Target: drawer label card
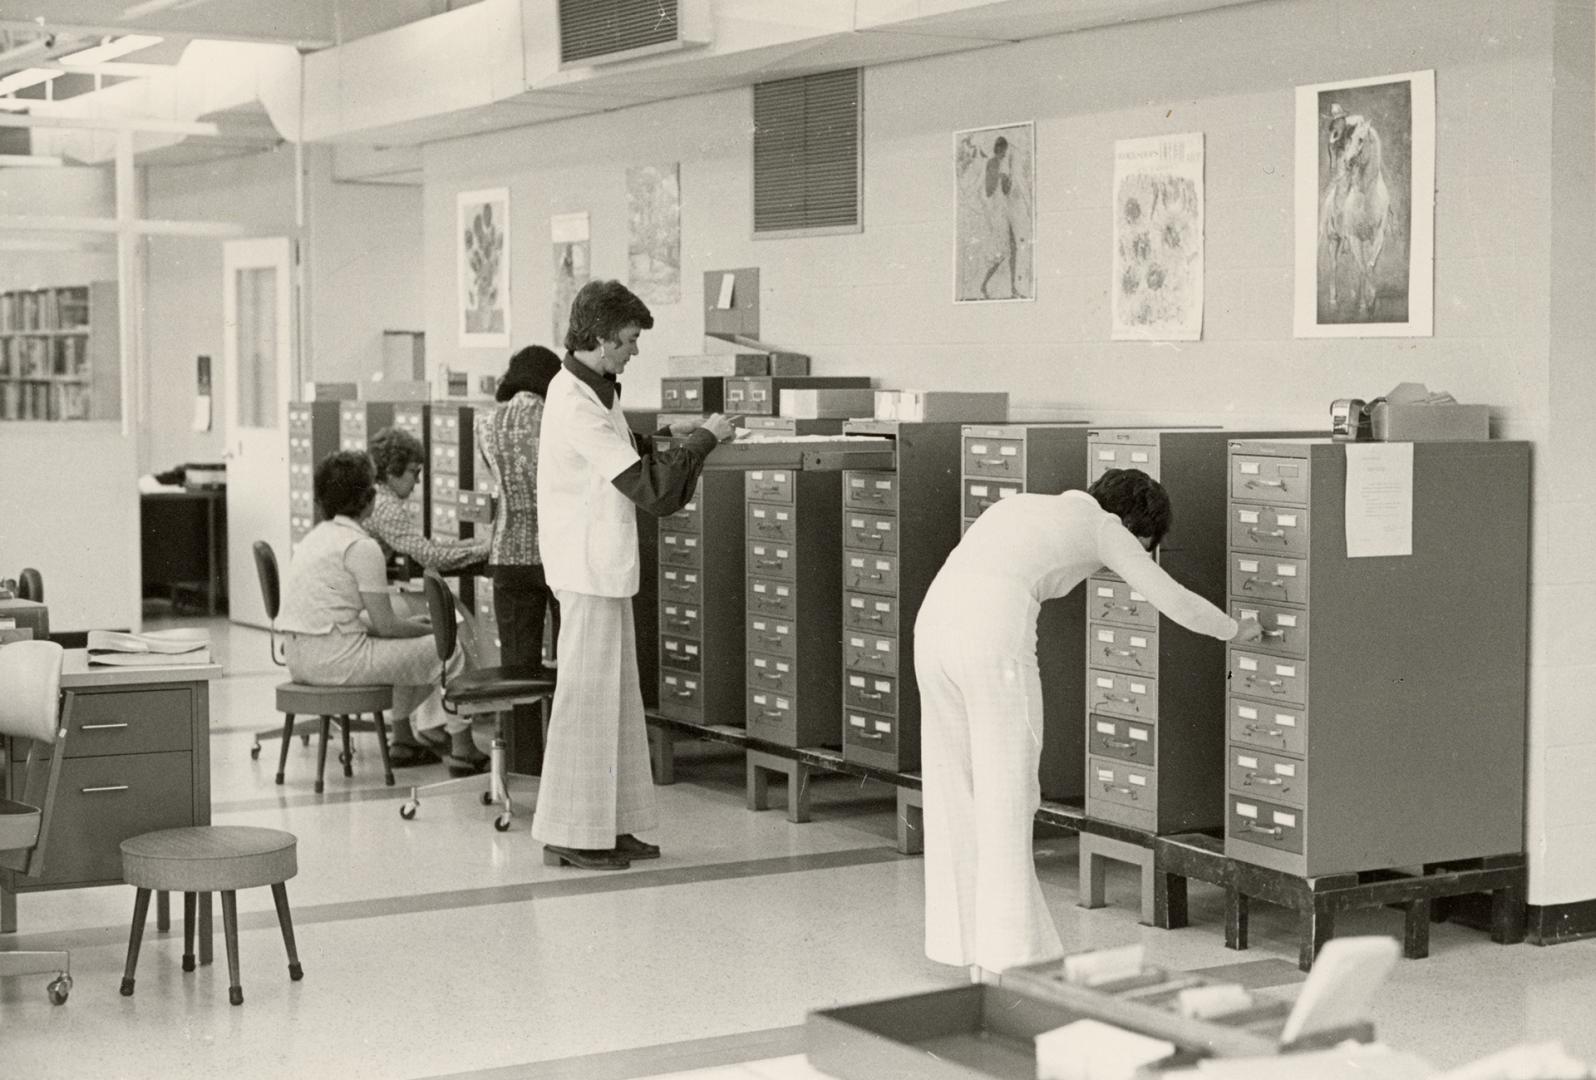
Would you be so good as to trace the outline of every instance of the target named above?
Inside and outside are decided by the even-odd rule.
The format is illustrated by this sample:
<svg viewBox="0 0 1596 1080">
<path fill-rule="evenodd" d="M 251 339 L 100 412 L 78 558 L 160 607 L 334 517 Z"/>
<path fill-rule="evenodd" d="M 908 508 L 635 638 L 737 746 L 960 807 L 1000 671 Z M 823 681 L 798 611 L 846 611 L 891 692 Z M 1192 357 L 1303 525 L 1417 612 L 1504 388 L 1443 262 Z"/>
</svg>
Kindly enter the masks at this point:
<svg viewBox="0 0 1596 1080">
<path fill-rule="evenodd" d="M 767 516 L 767 512 L 761 508 L 755 508 L 752 515 L 757 518 L 763 518 Z"/>
<path fill-rule="evenodd" d="M 753 626 L 755 630 L 762 631 L 767 628 L 767 624 L 761 620 L 753 620 Z"/>
<path fill-rule="evenodd" d="M 865 526 L 865 519 L 850 519 L 850 527 L 857 529 L 863 529 Z"/>
<path fill-rule="evenodd" d="M 697 537 L 686 537 L 683 542 L 685 547 L 692 547 L 697 546 L 698 542 Z"/>
<path fill-rule="evenodd" d="M 882 521 L 878 520 L 875 524 L 876 531 L 887 532 L 892 531 L 892 523 L 889 521 Z"/>
<path fill-rule="evenodd" d="M 1257 475 L 1260 471 L 1260 467 L 1258 463 L 1254 462 L 1243 461 L 1239 463 L 1239 470 L 1242 475 Z"/>
<path fill-rule="evenodd" d="M 1104 598 L 1113 598 L 1115 594 L 1114 589 L 1110 586 L 1098 586 L 1096 589 L 1097 596 Z"/>
<path fill-rule="evenodd" d="M 1128 735 L 1134 741 L 1149 742 L 1149 732 L 1139 728 L 1128 728 Z"/>
<path fill-rule="evenodd" d="M 1271 815 L 1274 823 L 1286 827 L 1295 828 L 1297 821 L 1296 815 L 1284 812 L 1274 811 Z"/>
<path fill-rule="evenodd" d="M 1116 451 L 1111 449 L 1107 450 L 1099 450 L 1097 456 L 1099 461 L 1107 461 L 1111 462 L 1116 460 Z"/>
<path fill-rule="evenodd" d="M 875 680 L 873 686 L 876 691 L 886 693 L 890 693 L 892 688 L 889 682 L 882 680 Z"/>
<path fill-rule="evenodd" d="M 1018 489 L 1008 488 L 1000 488 L 998 494 L 1000 499 L 1005 499 L 1018 494 L 1019 493 Z"/>
<path fill-rule="evenodd" d="M 863 569 L 865 566 L 865 560 L 862 558 L 858 558 L 850 557 L 849 562 L 851 567 L 858 569 Z"/>
<path fill-rule="evenodd" d="M 1257 609 L 1244 608 L 1238 608 L 1238 621 L 1256 621 L 1260 618 L 1260 613 Z"/>
<path fill-rule="evenodd" d="M 786 624 L 778 624 L 775 628 L 777 634 L 782 635 L 787 635 L 790 631 L 790 627 Z"/>
<path fill-rule="evenodd" d="M 888 613 L 891 611 L 891 606 L 889 602 L 883 601 L 878 601 L 873 604 L 877 612 Z"/>
<path fill-rule="evenodd" d="M 1277 626 L 1294 628 L 1298 626 L 1298 618 L 1294 615 L 1281 613 L 1276 616 L 1275 622 Z"/>
<path fill-rule="evenodd" d="M 684 575 L 683 580 L 688 583 L 696 583 L 698 580 L 698 575 L 695 573 L 692 573 Z"/>
<path fill-rule="evenodd" d="M 974 454 L 985 454 L 989 452 L 989 447 L 985 444 L 974 444 L 972 443 L 969 448 L 970 452 Z"/>
<path fill-rule="evenodd" d="M 1112 735 L 1116 733 L 1116 727 L 1113 723 L 1099 721 L 1094 724 L 1097 732 L 1105 734 Z"/>
<path fill-rule="evenodd" d="M 1235 808 L 1238 815 L 1248 818 L 1256 819 L 1258 815 L 1257 807 L 1252 804 L 1237 802 Z"/>
<path fill-rule="evenodd" d="M 768 552 L 765 546 L 756 544 L 754 547 L 754 551 L 756 555 L 764 555 Z"/>
<path fill-rule="evenodd" d="M 863 638 L 849 638 L 850 645 L 856 648 L 864 648 L 865 644 Z"/>
<path fill-rule="evenodd" d="M 1280 527 L 1287 528 L 1295 528 L 1298 524 L 1298 519 L 1296 514 L 1277 514 L 1276 518 L 1276 522 Z"/>
<path fill-rule="evenodd" d="M 862 729 L 866 727 L 867 723 L 864 717 L 854 714 L 848 714 L 848 720 L 850 725 Z"/>
<path fill-rule="evenodd" d="M 789 512 L 784 511 L 778 511 L 776 514 L 777 521 L 782 522 L 787 522 L 790 518 Z"/>
<path fill-rule="evenodd" d="M 970 485 L 969 491 L 971 495 L 978 497 L 987 497 L 989 493 L 989 487 L 986 485 Z"/>
<path fill-rule="evenodd" d="M 892 489 L 892 481 L 888 480 L 875 480 L 875 486 L 878 490 L 889 491 Z"/>
<path fill-rule="evenodd" d="M 1296 766 L 1292 764 L 1282 763 L 1275 763 L 1274 770 L 1277 775 L 1284 777 L 1296 777 Z"/>
<path fill-rule="evenodd" d="M 1012 446 L 1003 446 L 999 448 L 999 454 L 1003 456 L 1018 456 L 1018 447 Z"/>
<path fill-rule="evenodd" d="M 754 470 L 750 475 L 753 480 L 763 480 L 764 476 L 764 472 L 761 470 Z"/>
<path fill-rule="evenodd" d="M 865 606 L 864 602 L 861 598 L 853 597 L 850 600 L 850 606 L 856 609 L 863 610 Z"/>
<path fill-rule="evenodd" d="M 776 700 L 776 707 L 783 710 L 787 710 L 790 709 L 790 701 L 787 699 L 778 697 Z"/>
<path fill-rule="evenodd" d="M 664 681 L 666 685 L 671 686 L 677 685 L 678 681 L 676 677 L 667 675 Z"/>
<path fill-rule="evenodd" d="M 1289 564 L 1277 564 L 1277 572 L 1282 577 L 1297 577 L 1297 566 Z"/>
<path fill-rule="evenodd" d="M 1145 637 L 1132 635 L 1129 640 L 1131 647 L 1144 648 L 1148 647 L 1148 639 Z"/>
<path fill-rule="evenodd" d="M 1097 687 L 1103 689 L 1113 689 L 1114 685 L 1112 678 L 1096 677 L 1095 682 Z"/>
<path fill-rule="evenodd" d="M 668 605 L 664 608 L 668 615 L 674 615 L 678 614 L 678 610 L 675 606 Z"/>
<path fill-rule="evenodd" d="M 1239 559 L 1238 564 L 1239 570 L 1250 573 L 1257 572 L 1260 566 L 1259 562 L 1255 560 Z"/>
<path fill-rule="evenodd" d="M 1145 463 L 1149 461 L 1149 454 L 1144 451 L 1133 451 L 1130 456 L 1132 461 L 1138 463 Z"/>
<path fill-rule="evenodd" d="M 765 659 L 756 657 L 753 661 L 755 668 L 764 668 L 768 666 L 768 662 Z"/>
<path fill-rule="evenodd" d="M 1278 664 L 1274 666 L 1276 674 L 1283 677 L 1288 677 L 1295 678 L 1297 675 L 1297 670 L 1295 665 L 1286 665 Z"/>
<path fill-rule="evenodd" d="M 863 488 L 865 485 L 865 481 L 861 478 L 850 478 L 849 482 L 851 487 L 858 488 Z M 756 476 L 761 475 L 756 472 Z"/>
<path fill-rule="evenodd" d="M 762 706 L 768 703 L 768 699 L 767 695 L 760 693 L 753 694 L 753 701 L 758 705 Z"/>
<path fill-rule="evenodd" d="M 779 471 L 772 473 L 772 480 L 779 483 L 784 483 L 788 481 L 788 474 Z"/>
<path fill-rule="evenodd" d="M 1238 518 L 1241 523 L 1252 524 L 1257 524 L 1260 520 L 1259 513 L 1255 510 L 1238 510 Z"/>
<path fill-rule="evenodd" d="M 1131 785 L 1143 787 L 1147 786 L 1147 778 L 1143 775 L 1136 773 L 1127 773 L 1127 780 Z"/>
<path fill-rule="evenodd" d="M 1297 720 L 1294 715 L 1287 713 L 1276 713 L 1274 719 L 1275 723 L 1283 727 L 1297 727 Z"/>
<path fill-rule="evenodd" d="M 1258 662 L 1250 657 L 1240 656 L 1237 659 L 1239 669 L 1247 671 L 1254 671 L 1258 670 Z"/>
<path fill-rule="evenodd" d="M 1255 757 L 1246 755 L 1238 755 L 1236 759 L 1236 765 L 1246 768 L 1256 768 L 1259 760 Z"/>
<path fill-rule="evenodd" d="M 874 723 L 876 730 L 883 733 L 890 733 L 892 729 L 891 723 L 883 720 L 876 720 Z"/>
<path fill-rule="evenodd" d="M 696 389 L 686 389 L 684 393 L 688 399 L 696 399 L 699 395 L 699 391 Z"/>
<path fill-rule="evenodd" d="M 1111 783 L 1114 779 L 1114 775 L 1111 770 L 1097 769 L 1097 777 L 1099 781 Z"/>
<path fill-rule="evenodd" d="M 764 593 L 768 591 L 766 585 L 761 582 L 755 582 L 753 588 L 756 593 Z"/>
<path fill-rule="evenodd" d="M 1145 695 L 1148 691 L 1146 684 L 1132 681 L 1129 685 L 1130 692 L 1139 695 Z"/>
<path fill-rule="evenodd" d="M 1129 594 L 1131 600 L 1138 602 L 1146 602 L 1146 597 L 1132 589 Z"/>
<path fill-rule="evenodd" d="M 866 684 L 866 680 L 861 676 L 850 676 L 849 681 L 850 685 L 857 688 L 864 688 Z"/>
<path fill-rule="evenodd" d="M 789 597 L 791 594 L 790 589 L 786 586 L 782 586 L 778 585 L 776 588 L 776 594 L 781 597 Z"/>
<path fill-rule="evenodd" d="M 1116 639 L 1112 630 L 1097 630 L 1097 640 L 1104 642 L 1111 643 Z"/>
<path fill-rule="evenodd" d="M 876 569 L 880 571 L 890 571 L 893 567 L 893 563 L 885 560 L 876 560 L 875 565 Z"/>
<path fill-rule="evenodd" d="M 788 549 L 776 549 L 776 554 L 778 558 L 785 559 L 789 557 L 790 553 Z"/>
<path fill-rule="evenodd" d="M 692 656 L 699 654 L 699 649 L 697 645 L 689 644 L 686 647 L 686 654 Z"/>
<path fill-rule="evenodd" d="M 880 652 L 892 652 L 892 641 L 884 639 L 878 639 L 875 643 L 875 649 Z"/>
</svg>

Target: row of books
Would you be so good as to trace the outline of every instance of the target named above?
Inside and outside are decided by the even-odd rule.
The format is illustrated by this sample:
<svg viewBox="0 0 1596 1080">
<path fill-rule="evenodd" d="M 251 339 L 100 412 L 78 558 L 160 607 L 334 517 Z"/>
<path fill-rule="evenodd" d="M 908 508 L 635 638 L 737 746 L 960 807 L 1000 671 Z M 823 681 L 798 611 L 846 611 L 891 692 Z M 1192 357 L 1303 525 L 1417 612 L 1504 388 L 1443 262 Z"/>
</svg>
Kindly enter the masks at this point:
<svg viewBox="0 0 1596 1080">
<path fill-rule="evenodd" d="M 15 291 L 0 293 L 0 332 L 69 329 L 88 326 L 89 320 L 89 290 L 83 286 L 61 288 Z"/>
<path fill-rule="evenodd" d="M 58 382 L 23 382 L 0 379 L 0 420 L 77 420 L 90 418 L 92 397 L 88 383 Z"/>
<path fill-rule="evenodd" d="M 88 335 L 86 333 L 49 337 L 0 337 L 0 378 L 42 378 L 54 376 L 87 377 L 89 370 Z"/>
</svg>

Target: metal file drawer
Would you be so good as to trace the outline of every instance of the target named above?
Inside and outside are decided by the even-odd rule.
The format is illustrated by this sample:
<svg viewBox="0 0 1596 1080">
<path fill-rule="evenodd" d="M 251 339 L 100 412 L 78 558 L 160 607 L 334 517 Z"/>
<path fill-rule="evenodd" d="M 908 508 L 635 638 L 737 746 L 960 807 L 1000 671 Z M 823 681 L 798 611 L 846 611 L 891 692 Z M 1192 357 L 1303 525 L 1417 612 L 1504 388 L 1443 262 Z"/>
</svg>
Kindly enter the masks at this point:
<svg viewBox="0 0 1596 1080">
<path fill-rule="evenodd" d="M 1099 757 L 1090 757 L 1088 761 L 1088 796 L 1110 804 L 1153 812 L 1156 805 L 1157 771 L 1149 766 Z"/>
<path fill-rule="evenodd" d="M 302 490 L 290 489 L 290 505 L 291 513 L 310 515 L 314 510 L 314 500 L 312 492 Z"/>
<path fill-rule="evenodd" d="M 795 625 L 794 621 L 767 616 L 751 615 L 748 619 L 746 631 L 746 646 L 750 651 L 754 650 L 790 658 L 797 654 Z"/>
<path fill-rule="evenodd" d="M 785 618 L 794 618 L 797 612 L 796 593 L 797 584 L 773 579 L 750 577 L 748 581 L 748 606 L 750 611 Z"/>
<path fill-rule="evenodd" d="M 1307 705 L 1307 661 L 1294 658 L 1278 657 L 1232 648 L 1229 653 L 1229 675 L 1231 691 L 1240 695 L 1267 700 L 1277 700 L 1299 705 Z"/>
<path fill-rule="evenodd" d="M 67 757 L 187 750 L 192 747 L 192 691 L 172 688 L 102 693 L 73 692 Z"/>
<path fill-rule="evenodd" d="M 794 484 L 793 473 L 786 469 L 758 469 L 749 471 L 745 477 L 745 494 L 747 498 L 767 502 L 779 502 L 791 504 L 794 500 Z"/>
<path fill-rule="evenodd" d="M 843 516 L 843 546 L 854 550 L 897 552 L 899 548 L 897 522 L 894 516 L 877 513 L 851 512 Z"/>
<path fill-rule="evenodd" d="M 672 634 L 702 639 L 702 617 L 699 605 L 662 599 L 660 603 L 660 629 Z"/>
<path fill-rule="evenodd" d="M 697 603 L 702 603 L 702 580 L 700 572 L 694 569 L 661 567 L 659 573 L 659 589 L 662 598 L 674 598 Z"/>
<path fill-rule="evenodd" d="M 1023 491 L 1023 485 L 1018 482 L 1001 482 L 966 478 L 963 487 L 963 515 L 972 519 L 979 516 L 984 510 L 1002 499 L 1019 494 Z"/>
<path fill-rule="evenodd" d="M 341 437 L 339 447 L 340 451 L 360 452 L 367 449 L 367 440 L 363 434 L 353 434 L 345 432 Z"/>
<path fill-rule="evenodd" d="M 1303 805 L 1307 792 L 1307 760 L 1264 752 L 1254 748 L 1233 746 L 1229 748 L 1228 767 L 1229 788 L 1234 793 L 1264 797 L 1299 807 Z"/>
<path fill-rule="evenodd" d="M 1308 541 L 1308 510 L 1300 507 L 1276 507 L 1263 504 L 1247 504 L 1237 503 L 1230 506 L 1229 541 L 1230 548 L 1303 556 L 1307 555 Z"/>
<path fill-rule="evenodd" d="M 755 737 L 791 745 L 796 737 L 796 709 L 793 694 L 750 686 L 746 693 L 745 719 L 749 735 Z"/>
<path fill-rule="evenodd" d="M 748 686 L 759 687 L 790 695 L 797 693 L 798 685 L 794 663 L 791 659 L 766 654 L 748 653 Z"/>
<path fill-rule="evenodd" d="M 899 674 L 896 638 L 878 635 L 845 632 L 843 636 L 843 663 L 845 668 L 850 670 L 893 675 Z"/>
<path fill-rule="evenodd" d="M 1300 808 L 1274 804 L 1232 793 L 1227 797 L 1228 811 L 1227 833 L 1230 837 L 1285 851 L 1301 854 L 1304 849 L 1305 811 Z"/>
<path fill-rule="evenodd" d="M 1135 674 L 1156 675 L 1158 670 L 1158 647 L 1156 630 L 1123 627 L 1093 623 L 1088 625 L 1088 662 L 1099 666 Z"/>
<path fill-rule="evenodd" d="M 289 437 L 289 460 L 295 462 L 309 462 L 313 464 L 313 439 L 308 433 L 303 435 L 291 433 Z"/>
<path fill-rule="evenodd" d="M 440 501 L 455 504 L 458 509 L 458 498 L 459 494 L 458 479 L 456 475 L 445 473 L 435 473 L 431 478 L 431 491 L 435 502 Z"/>
<path fill-rule="evenodd" d="M 698 641 L 661 633 L 660 638 L 661 656 L 661 665 L 695 673 L 701 672 L 702 668 L 701 646 Z"/>
<path fill-rule="evenodd" d="M 896 510 L 898 505 L 897 477 L 893 474 L 874 471 L 850 470 L 844 472 L 844 507 L 850 509 L 863 509 Z"/>
<path fill-rule="evenodd" d="M 793 506 L 754 502 L 749 502 L 745 509 L 745 534 L 748 539 L 780 540 L 791 543 L 797 539 L 796 511 Z"/>
<path fill-rule="evenodd" d="M 658 557 L 660 565 L 702 567 L 702 549 L 699 536 L 691 533 L 663 532 L 658 536 Z"/>
<path fill-rule="evenodd" d="M 457 445 L 449 444 L 439 444 L 435 442 L 432 448 L 432 456 L 431 469 L 435 478 L 439 474 L 457 476 L 459 472 L 459 449 Z"/>
<path fill-rule="evenodd" d="M 394 411 L 394 426 L 415 436 L 418 440 L 423 437 L 425 425 L 423 407 L 418 405 L 410 406 L 397 405 Z"/>
<path fill-rule="evenodd" d="M 1156 445 L 1144 444 L 1102 444 L 1094 437 L 1090 451 L 1089 482 L 1094 482 L 1110 469 L 1139 469 L 1154 479 L 1159 479 L 1159 451 Z"/>
<path fill-rule="evenodd" d="M 1088 671 L 1088 712 L 1102 713 L 1154 722 L 1157 718 L 1157 680 L 1146 676 L 1129 674 L 1090 667 Z"/>
<path fill-rule="evenodd" d="M 898 585 L 898 562 L 896 557 L 888 554 L 874 554 L 848 551 L 844 553 L 843 584 L 845 589 L 862 590 L 896 595 Z"/>
<path fill-rule="evenodd" d="M 289 468 L 291 485 L 299 485 L 304 490 L 312 490 L 314 466 L 307 462 L 291 462 Z"/>
<path fill-rule="evenodd" d="M 760 415 L 771 415 L 775 413 L 775 403 L 773 399 L 772 382 L 769 376 L 744 376 L 740 377 L 728 377 L 726 381 L 726 407 L 728 411 Z"/>
<path fill-rule="evenodd" d="M 680 377 L 661 379 L 661 412 L 673 412 L 702 414 L 720 410 L 718 402 L 713 408 L 706 407 L 705 385 L 702 377 Z"/>
<path fill-rule="evenodd" d="M 1263 749 L 1305 755 L 1308 745 L 1308 727 L 1306 710 L 1281 703 L 1269 703 L 1232 696 L 1227 699 L 1227 712 L 1229 720 L 1229 733 L 1232 740 Z"/>
<path fill-rule="evenodd" d="M 1119 718 L 1093 715 L 1088 718 L 1088 753 L 1112 758 L 1149 767 L 1156 765 L 1156 729 L 1150 725 Z"/>
<path fill-rule="evenodd" d="M 359 436 L 364 437 L 367 433 L 367 425 L 366 410 L 364 404 L 359 402 L 341 405 L 339 412 L 339 423 L 341 435 L 346 436 Z"/>
<path fill-rule="evenodd" d="M 432 507 L 432 525 L 435 533 L 442 532 L 455 537 L 458 533 L 458 507 L 454 505 L 443 505 L 435 501 Z"/>
<path fill-rule="evenodd" d="M 792 543 L 749 540 L 747 544 L 747 557 L 746 566 L 748 573 L 782 579 L 790 581 L 795 579 L 796 573 L 795 547 Z"/>
<path fill-rule="evenodd" d="M 1230 492 L 1233 499 L 1240 501 L 1306 505 L 1308 494 L 1309 463 L 1306 458 L 1281 458 L 1233 454 L 1231 458 Z"/>
<path fill-rule="evenodd" d="M 492 524 L 494 513 L 494 495 L 484 491 L 460 491 L 457 498 L 457 504 L 460 520 L 483 525 Z"/>
<path fill-rule="evenodd" d="M 660 699 L 662 711 L 671 714 L 687 713 L 690 718 L 699 718 L 702 710 L 701 685 L 697 674 L 662 669 Z"/>
<path fill-rule="evenodd" d="M 844 705 L 851 709 L 871 710 L 896 717 L 898 712 L 897 680 L 893 677 L 849 670 L 846 674 L 844 686 Z"/>
<path fill-rule="evenodd" d="M 1262 624 L 1264 636 L 1258 647 L 1299 657 L 1306 657 L 1308 648 L 1308 613 L 1306 609 L 1286 607 L 1274 604 L 1231 601 L 1231 614 L 1238 622 L 1254 618 Z"/>
<path fill-rule="evenodd" d="M 895 757 L 898 749 L 897 723 L 895 718 L 847 708 L 844 712 L 843 738 L 845 757 L 850 749 L 856 748 Z"/>
<path fill-rule="evenodd" d="M 844 596 L 843 621 L 847 628 L 890 633 L 896 633 L 899 629 L 898 604 L 896 597 L 883 595 L 846 592 Z"/>
<path fill-rule="evenodd" d="M 435 408 L 432 413 L 431 424 L 435 456 L 440 442 L 454 444 L 459 443 L 459 414 L 448 406 L 441 409 Z"/>
<path fill-rule="evenodd" d="M 681 532 L 702 532 L 702 515 L 699 498 L 696 494 L 693 499 L 686 503 L 676 512 L 659 519 L 659 527 L 662 529 Z"/>
<path fill-rule="evenodd" d="M 1158 624 L 1158 613 L 1152 604 L 1117 576 L 1106 577 L 1094 576 L 1087 582 L 1087 616 L 1089 620 L 1156 630 Z"/>
<path fill-rule="evenodd" d="M 307 408 L 290 406 L 288 416 L 288 424 L 290 435 L 310 435 L 313 426 L 312 411 Z"/>
<path fill-rule="evenodd" d="M 1023 436 L 1006 437 L 967 433 L 963 437 L 963 471 L 966 476 L 1023 479 L 1025 472 L 1025 441 Z"/>
<path fill-rule="evenodd" d="M 1237 599 L 1262 601 L 1271 600 L 1294 604 L 1305 604 L 1308 600 L 1308 565 L 1307 560 L 1232 552 L 1229 557 L 1231 595 Z"/>
</svg>

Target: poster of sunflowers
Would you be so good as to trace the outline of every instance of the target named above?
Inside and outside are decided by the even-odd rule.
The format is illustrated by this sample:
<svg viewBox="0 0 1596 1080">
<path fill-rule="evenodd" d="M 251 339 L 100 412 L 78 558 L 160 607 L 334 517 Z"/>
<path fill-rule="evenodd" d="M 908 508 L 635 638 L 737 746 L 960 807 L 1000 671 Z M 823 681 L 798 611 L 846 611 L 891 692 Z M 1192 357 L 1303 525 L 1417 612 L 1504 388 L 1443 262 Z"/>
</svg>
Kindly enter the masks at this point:
<svg viewBox="0 0 1596 1080">
<path fill-rule="evenodd" d="M 508 304 L 509 283 L 508 188 L 460 192 L 457 197 L 458 275 L 459 283 L 460 339 L 461 346 L 508 347 L 510 339 Z"/>
</svg>

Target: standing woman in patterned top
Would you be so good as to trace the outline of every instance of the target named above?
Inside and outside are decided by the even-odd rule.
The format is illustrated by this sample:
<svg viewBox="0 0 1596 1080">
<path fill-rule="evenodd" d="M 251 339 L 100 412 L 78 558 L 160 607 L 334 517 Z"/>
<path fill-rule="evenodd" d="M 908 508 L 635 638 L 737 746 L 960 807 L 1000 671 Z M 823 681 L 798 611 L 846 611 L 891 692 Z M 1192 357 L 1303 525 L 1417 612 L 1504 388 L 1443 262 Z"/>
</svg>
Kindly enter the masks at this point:
<svg viewBox="0 0 1596 1080">
<path fill-rule="evenodd" d="M 499 406 L 491 413 L 478 415 L 475 428 L 477 445 L 499 484 L 499 497 L 488 561 L 500 638 L 502 664 L 541 667 L 546 613 L 554 604 L 556 624 L 559 610 L 547 585 L 538 548 L 536 497 L 537 453 L 548 384 L 560 369 L 560 360 L 552 350 L 534 344 L 515 353 L 495 392 Z"/>
</svg>

